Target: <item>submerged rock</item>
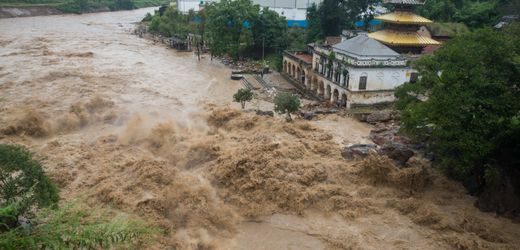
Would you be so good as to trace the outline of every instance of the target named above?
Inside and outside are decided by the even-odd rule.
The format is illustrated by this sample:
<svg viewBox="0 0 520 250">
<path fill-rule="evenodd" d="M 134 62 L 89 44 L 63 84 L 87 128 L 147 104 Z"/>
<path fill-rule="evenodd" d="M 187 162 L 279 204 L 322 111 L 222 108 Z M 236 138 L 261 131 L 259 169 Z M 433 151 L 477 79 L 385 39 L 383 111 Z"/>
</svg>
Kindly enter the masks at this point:
<svg viewBox="0 0 520 250">
<path fill-rule="evenodd" d="M 341 151 L 341 154 L 343 158 L 347 159 L 351 159 L 359 157 L 365 157 L 369 155 L 371 153 L 376 153 L 376 147 L 378 146 L 371 144 L 355 144 L 353 145 L 344 147 Z"/>
<path fill-rule="evenodd" d="M 395 160 L 398 165 L 403 166 L 404 166 L 409 159 L 416 154 L 410 148 L 403 144 L 397 143 L 389 143 L 380 148 L 378 151 L 379 154 L 388 156 L 391 159 Z"/>
<path fill-rule="evenodd" d="M 265 116 L 269 116 L 273 117 L 274 115 L 273 111 L 267 111 L 257 110 L 256 113 L 258 115 Z"/>
</svg>

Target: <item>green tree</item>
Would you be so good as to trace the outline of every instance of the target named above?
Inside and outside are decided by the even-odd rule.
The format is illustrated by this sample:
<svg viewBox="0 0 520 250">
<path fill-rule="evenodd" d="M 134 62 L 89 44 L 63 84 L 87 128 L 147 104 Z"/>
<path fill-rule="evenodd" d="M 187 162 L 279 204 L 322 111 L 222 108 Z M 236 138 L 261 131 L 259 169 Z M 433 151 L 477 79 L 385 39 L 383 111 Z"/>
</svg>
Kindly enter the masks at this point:
<svg viewBox="0 0 520 250">
<path fill-rule="evenodd" d="M 362 19 L 363 20 L 367 20 L 371 19 L 373 6 L 381 2 L 381 0 L 324 0 L 319 6 L 313 5 L 307 9 L 307 18 L 309 25 L 309 29 L 308 38 L 310 43 L 318 39 L 322 39 L 327 36 L 336 36 L 340 35 L 343 29 L 353 28 L 355 21 Z"/>
<path fill-rule="evenodd" d="M 287 22 L 285 17 L 279 15 L 275 11 L 265 8 L 260 11 L 258 18 L 255 22 L 252 30 L 253 34 L 255 47 L 259 50 L 263 49 L 264 46 L 267 51 L 275 51 L 286 47 L 287 27 Z"/>
<path fill-rule="evenodd" d="M 314 42 L 323 37 L 321 30 L 321 26 L 319 12 L 318 13 L 319 7 L 319 6 L 314 3 L 307 9 L 307 19 L 308 25 L 307 30 L 306 43 L 309 43 Z"/>
<path fill-rule="evenodd" d="M 520 177 L 518 170 L 520 163 L 520 87 L 520 25 L 512 25 L 503 32 L 495 32 L 489 29 L 483 29 L 461 35 L 448 42 L 432 56 L 423 57 L 415 66 L 422 78 L 416 83 L 407 83 L 397 88 L 395 95 L 398 99 L 396 106 L 402 113 L 402 130 L 415 138 L 426 140 L 438 157 L 439 164 L 452 176 L 463 180 L 475 175 L 481 179 L 499 169 L 502 175 Z"/>
<path fill-rule="evenodd" d="M 250 46 L 253 42 L 253 34 L 252 30 L 259 15 L 260 11 L 259 5 L 255 5 L 249 0 L 223 0 L 219 2 L 213 2 L 206 7 L 207 23 L 206 30 L 207 28 L 210 41 L 210 48 L 212 53 L 216 55 L 231 54 L 235 59 L 239 59 L 241 51 Z"/>
<path fill-rule="evenodd" d="M 472 29 L 483 27 L 488 27 L 493 25 L 497 22 L 501 15 L 512 14 L 516 13 L 520 5 L 517 0 L 428 0 L 424 5 L 419 7 L 418 10 L 420 14 L 437 22 L 460 22 L 465 24 Z"/>
<path fill-rule="evenodd" d="M 19 226 L 18 220 L 20 216 L 31 217 L 30 212 L 37 208 L 47 207 L 55 204 L 58 200 L 57 189 L 46 176 L 41 166 L 36 160 L 32 159 L 31 153 L 21 146 L 17 146 L 4 144 L 0 144 L 0 232 Z"/>
<path fill-rule="evenodd" d="M 245 88 L 247 89 L 239 89 L 233 96 L 234 102 L 240 103 L 243 110 L 245 108 L 246 102 L 248 102 L 252 100 L 253 96 L 253 91 L 249 89 Z"/>
<path fill-rule="evenodd" d="M 274 107 L 274 111 L 279 113 L 282 114 L 286 114 L 286 118 L 287 122 L 292 120 L 291 115 L 291 113 L 298 111 L 300 106 L 300 102 L 299 98 L 295 95 L 288 93 L 283 92 L 278 94 L 277 94 L 274 101 L 275 106 Z"/>
</svg>

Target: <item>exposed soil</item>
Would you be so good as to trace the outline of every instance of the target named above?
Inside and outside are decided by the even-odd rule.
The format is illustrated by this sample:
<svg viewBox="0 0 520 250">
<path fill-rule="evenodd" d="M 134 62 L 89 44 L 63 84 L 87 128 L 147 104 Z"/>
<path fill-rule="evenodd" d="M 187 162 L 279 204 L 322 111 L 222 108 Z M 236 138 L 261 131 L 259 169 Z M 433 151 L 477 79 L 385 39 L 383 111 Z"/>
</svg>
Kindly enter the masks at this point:
<svg viewBox="0 0 520 250">
<path fill-rule="evenodd" d="M 0 142 L 25 144 L 42 159 L 47 173 L 59 184 L 61 197 L 66 200 L 81 198 L 92 204 L 98 204 L 136 215 L 163 228 L 166 232 L 149 249 L 491 249 L 516 249 L 520 244 L 520 225 L 488 213 L 482 213 L 472 205 L 474 198 L 466 194 L 462 186 L 445 178 L 424 162 L 416 161 L 408 168 L 400 168 L 387 158 L 376 156 L 354 161 L 345 161 L 340 154 L 341 147 L 350 143 L 367 143 L 370 126 L 337 115 L 319 116 L 311 121 L 297 119 L 289 124 L 281 117 L 257 116 L 253 112 L 241 111 L 238 104 L 231 103 L 231 97 L 241 83 L 229 80 L 230 70 L 208 57 L 199 62 L 193 55 L 175 52 L 131 35 L 127 31 L 145 14 L 144 10 L 74 16 L 52 16 L 0 20 L 0 55 L 4 60 L 0 60 Z M 263 103 L 259 107 L 266 109 L 271 104 Z"/>
</svg>

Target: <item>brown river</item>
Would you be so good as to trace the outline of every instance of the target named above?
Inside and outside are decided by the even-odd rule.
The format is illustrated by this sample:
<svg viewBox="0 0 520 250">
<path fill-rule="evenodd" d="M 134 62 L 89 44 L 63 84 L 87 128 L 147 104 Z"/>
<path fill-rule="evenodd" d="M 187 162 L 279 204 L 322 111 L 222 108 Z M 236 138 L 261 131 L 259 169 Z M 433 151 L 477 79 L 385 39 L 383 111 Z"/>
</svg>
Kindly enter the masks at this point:
<svg viewBox="0 0 520 250">
<path fill-rule="evenodd" d="M 467 195 L 459 184 L 446 179 L 418 159 L 411 168 L 399 169 L 386 159 L 375 157 L 358 161 L 345 161 L 340 154 L 340 148 L 347 143 L 368 143 L 369 126 L 339 115 L 320 116 L 314 121 L 299 120 L 287 124 L 282 117 L 257 116 L 251 111 L 240 111 L 238 104 L 232 102 L 232 94 L 241 86 L 240 82 L 229 80 L 230 69 L 207 57 L 200 61 L 191 53 L 182 53 L 130 34 L 134 24 L 154 8 L 131 11 L 0 19 L 0 143 L 17 143 L 27 146 L 43 162 L 46 172 L 59 185 L 62 201 L 81 200 L 87 204 L 106 207 L 137 217 L 164 229 L 165 233 L 146 247 L 152 249 L 516 249 L 520 244 L 520 227 L 509 220 L 479 211 L 472 206 L 474 198 Z M 273 105 L 263 102 L 258 105 L 266 111 Z"/>
</svg>

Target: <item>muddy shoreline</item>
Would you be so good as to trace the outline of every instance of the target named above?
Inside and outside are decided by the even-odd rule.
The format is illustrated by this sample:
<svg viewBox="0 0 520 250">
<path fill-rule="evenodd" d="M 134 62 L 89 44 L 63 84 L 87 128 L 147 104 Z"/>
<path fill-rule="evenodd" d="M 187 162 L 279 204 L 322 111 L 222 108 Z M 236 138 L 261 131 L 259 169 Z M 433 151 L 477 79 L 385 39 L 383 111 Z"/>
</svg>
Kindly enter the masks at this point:
<svg viewBox="0 0 520 250">
<path fill-rule="evenodd" d="M 26 7 L 0 7 L 0 19 L 12 18 L 29 17 L 41 16 L 58 15 L 77 15 L 97 13 L 106 12 L 117 12 L 111 10 L 107 7 L 102 9 L 92 10 L 80 14 L 70 13 L 65 13 L 53 7 L 49 6 L 30 6 Z M 157 7 L 145 7 L 148 8 L 159 8 Z M 126 10 L 116 10 L 119 11 L 128 11 Z"/>
</svg>

